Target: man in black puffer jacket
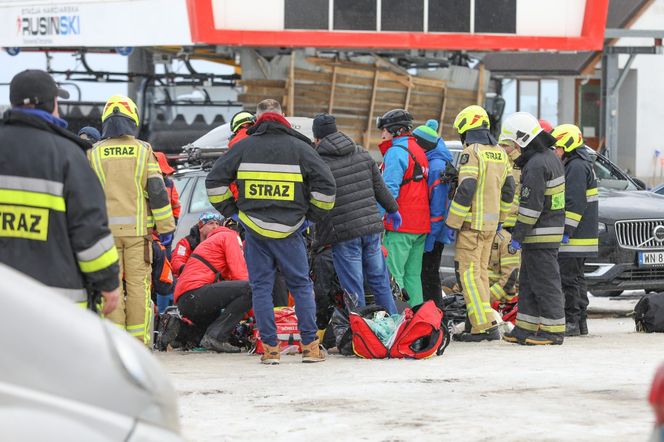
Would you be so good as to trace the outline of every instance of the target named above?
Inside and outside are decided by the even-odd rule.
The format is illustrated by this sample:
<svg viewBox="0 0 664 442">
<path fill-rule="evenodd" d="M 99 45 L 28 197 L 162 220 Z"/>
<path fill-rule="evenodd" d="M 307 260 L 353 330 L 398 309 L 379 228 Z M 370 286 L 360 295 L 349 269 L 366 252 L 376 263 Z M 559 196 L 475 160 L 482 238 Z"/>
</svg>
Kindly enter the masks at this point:
<svg viewBox="0 0 664 442">
<path fill-rule="evenodd" d="M 393 297 L 386 265 L 381 246 L 381 235 L 384 229 L 382 219 L 377 206 L 377 202 L 388 212 L 387 217 L 395 224 L 400 222 L 397 202 L 390 193 L 385 184 L 376 164 L 367 151 L 357 146 L 352 139 L 337 130 L 335 118 L 328 114 L 320 114 L 314 119 L 313 131 L 318 153 L 329 166 L 336 181 L 337 193 L 335 206 L 330 213 L 316 225 L 316 235 L 314 247 L 332 245 L 334 267 L 342 288 L 351 293 L 357 294 L 360 305 L 365 306 L 363 282 L 365 277 L 375 297 L 375 301 L 393 315 L 397 312 Z"/>
</svg>

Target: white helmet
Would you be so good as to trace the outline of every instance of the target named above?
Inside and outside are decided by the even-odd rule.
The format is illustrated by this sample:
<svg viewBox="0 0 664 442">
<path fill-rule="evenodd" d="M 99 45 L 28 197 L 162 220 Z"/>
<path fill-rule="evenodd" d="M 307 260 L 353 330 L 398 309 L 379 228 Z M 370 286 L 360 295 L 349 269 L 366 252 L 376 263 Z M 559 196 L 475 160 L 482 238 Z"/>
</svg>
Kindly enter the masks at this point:
<svg viewBox="0 0 664 442">
<path fill-rule="evenodd" d="M 532 114 L 525 112 L 516 112 L 505 119 L 502 125 L 499 142 L 512 141 L 523 148 L 525 147 L 543 130 L 538 120 Z"/>
</svg>

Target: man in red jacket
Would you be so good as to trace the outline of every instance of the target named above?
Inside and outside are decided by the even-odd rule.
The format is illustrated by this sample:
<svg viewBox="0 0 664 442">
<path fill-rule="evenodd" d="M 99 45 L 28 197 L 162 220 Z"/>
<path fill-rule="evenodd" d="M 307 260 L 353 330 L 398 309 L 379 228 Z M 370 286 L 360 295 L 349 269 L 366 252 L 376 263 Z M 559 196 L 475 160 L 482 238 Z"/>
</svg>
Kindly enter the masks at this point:
<svg viewBox="0 0 664 442">
<path fill-rule="evenodd" d="M 197 223 L 190 230 L 190 234 L 179 241 L 176 245 L 174 249 L 171 261 L 171 265 L 174 276 L 179 277 L 183 270 L 191 254 L 201 242 L 205 240 L 211 232 L 221 225 L 224 219 L 218 212 L 205 212 L 200 215 Z"/>
<path fill-rule="evenodd" d="M 383 171 L 383 178 L 388 189 L 397 202 L 401 216 L 401 223 L 387 215 L 385 222 L 386 233 L 384 243 L 388 251 L 387 262 L 389 269 L 399 286 L 408 293 L 410 307 L 423 303 L 423 295 L 421 279 L 422 261 L 424 250 L 426 234 L 430 232 L 430 216 L 428 186 L 428 161 L 425 153 L 411 134 L 413 120 L 410 113 L 402 109 L 393 109 L 377 119 L 377 128 L 381 130 L 382 143 L 378 146 L 384 158 Z"/>
<path fill-rule="evenodd" d="M 191 255 L 176 285 L 174 296 L 176 304 L 182 316 L 192 321 L 197 328 L 205 331 L 200 342 L 201 346 L 219 352 L 240 353 L 240 348 L 231 345 L 228 341 L 235 326 L 251 308 L 252 297 L 248 279 L 248 273 L 240 238 L 236 232 L 224 227 L 217 227 L 196 249 Z"/>
</svg>

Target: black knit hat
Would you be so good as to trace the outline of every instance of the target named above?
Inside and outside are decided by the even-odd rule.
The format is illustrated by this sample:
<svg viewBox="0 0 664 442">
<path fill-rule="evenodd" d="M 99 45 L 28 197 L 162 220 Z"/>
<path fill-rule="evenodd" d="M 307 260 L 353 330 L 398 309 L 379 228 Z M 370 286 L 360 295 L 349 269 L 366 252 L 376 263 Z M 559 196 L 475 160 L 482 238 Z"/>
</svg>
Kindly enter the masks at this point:
<svg viewBox="0 0 664 442">
<path fill-rule="evenodd" d="M 315 139 L 321 139 L 325 137 L 330 134 L 337 132 L 336 120 L 335 117 L 329 114 L 323 113 L 315 116 L 313 123 L 312 130 Z"/>
</svg>

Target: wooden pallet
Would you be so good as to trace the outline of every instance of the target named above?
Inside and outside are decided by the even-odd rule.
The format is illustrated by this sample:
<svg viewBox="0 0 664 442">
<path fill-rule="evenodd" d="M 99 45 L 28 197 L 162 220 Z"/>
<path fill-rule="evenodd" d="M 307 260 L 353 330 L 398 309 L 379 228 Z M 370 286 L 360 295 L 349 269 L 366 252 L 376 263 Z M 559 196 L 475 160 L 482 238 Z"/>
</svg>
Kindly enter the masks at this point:
<svg viewBox="0 0 664 442">
<path fill-rule="evenodd" d="M 454 118 L 461 109 L 477 102 L 478 91 L 448 88 L 445 81 L 413 76 L 403 69 L 377 58 L 376 64 L 366 64 L 336 61 L 331 59 L 309 58 L 308 62 L 315 66 L 315 70 L 297 68 L 291 63 L 288 80 L 246 80 L 238 82 L 246 89 L 237 99 L 249 110 L 254 110 L 257 102 L 270 97 L 281 102 L 287 115 L 311 117 L 324 112 L 331 113 L 336 117 L 339 130 L 344 132 L 366 148 L 374 148 L 381 142 L 380 133 L 375 126 L 376 117 L 382 115 L 390 109 L 401 108 L 408 110 L 413 116 L 415 125 L 424 124 L 427 119 L 435 119 L 441 122 L 439 132 L 445 138 L 456 139 L 457 135 L 452 128 Z"/>
</svg>

